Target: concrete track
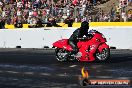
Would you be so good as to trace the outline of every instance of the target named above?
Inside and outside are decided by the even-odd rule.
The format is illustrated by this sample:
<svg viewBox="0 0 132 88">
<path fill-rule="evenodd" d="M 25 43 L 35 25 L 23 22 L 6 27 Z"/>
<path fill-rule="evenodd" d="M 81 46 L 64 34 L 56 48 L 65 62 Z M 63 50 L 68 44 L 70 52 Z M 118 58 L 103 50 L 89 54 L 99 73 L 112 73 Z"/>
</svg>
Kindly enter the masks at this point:
<svg viewBox="0 0 132 88">
<path fill-rule="evenodd" d="M 55 57 L 54 50 L 50 49 L 45 50 L 41 49 L 0 49 L 0 88 L 82 88 L 80 87 L 78 78 L 81 74 L 81 68 L 84 67 L 88 71 L 90 76 L 89 78 L 92 79 L 128 79 L 132 80 L 132 50 L 111 50 L 110 61 L 106 63 L 92 62 L 58 62 Z M 113 88 L 112 87 L 105 87 L 87 87 L 90 88 Z M 123 87 L 119 86 L 121 87 L 113 87 L 116 88 L 132 88 L 132 87 Z"/>
</svg>

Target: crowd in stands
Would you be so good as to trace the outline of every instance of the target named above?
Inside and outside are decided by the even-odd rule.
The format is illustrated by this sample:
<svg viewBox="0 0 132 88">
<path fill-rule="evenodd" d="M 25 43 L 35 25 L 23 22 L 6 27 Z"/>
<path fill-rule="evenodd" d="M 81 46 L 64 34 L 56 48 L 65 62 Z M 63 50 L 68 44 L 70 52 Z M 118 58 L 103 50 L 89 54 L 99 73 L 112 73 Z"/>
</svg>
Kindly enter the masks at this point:
<svg viewBox="0 0 132 88">
<path fill-rule="evenodd" d="M 121 2 L 118 4 L 113 3 L 113 6 L 111 6 L 111 10 L 107 12 L 104 12 L 101 8 L 100 10 L 99 8 L 97 13 L 93 15 L 92 12 L 93 9 L 98 7 L 93 7 L 103 3 L 99 0 L 0 0 L 0 22 L 4 22 L 7 24 L 14 24 L 17 26 L 20 22 L 20 27 L 22 23 L 23 24 L 36 24 L 36 23 L 41 21 L 43 23 L 49 22 L 51 18 L 55 20 L 57 23 L 60 22 L 68 22 L 67 19 L 69 19 L 73 22 L 80 22 L 84 20 L 86 20 L 90 22 L 94 21 L 95 22 L 101 21 L 106 22 L 117 21 L 115 22 L 126 21 L 132 21 L 132 14 L 128 14 L 125 9 L 127 5 L 123 4 Z M 132 5 L 132 0 L 129 0 L 129 5 Z M 0 23 L 1 26 L 4 23 Z M 115 7 L 117 8 L 114 8 Z"/>
</svg>

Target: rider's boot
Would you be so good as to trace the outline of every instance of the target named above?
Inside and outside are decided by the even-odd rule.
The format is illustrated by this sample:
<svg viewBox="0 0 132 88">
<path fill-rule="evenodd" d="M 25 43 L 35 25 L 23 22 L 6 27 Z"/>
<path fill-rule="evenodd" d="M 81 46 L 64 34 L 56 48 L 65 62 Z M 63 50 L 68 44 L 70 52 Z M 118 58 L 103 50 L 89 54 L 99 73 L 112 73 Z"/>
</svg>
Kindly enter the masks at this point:
<svg viewBox="0 0 132 88">
<path fill-rule="evenodd" d="M 74 53 L 71 52 L 67 53 L 64 57 L 65 60 L 68 60 L 69 56 L 73 54 Z"/>
</svg>

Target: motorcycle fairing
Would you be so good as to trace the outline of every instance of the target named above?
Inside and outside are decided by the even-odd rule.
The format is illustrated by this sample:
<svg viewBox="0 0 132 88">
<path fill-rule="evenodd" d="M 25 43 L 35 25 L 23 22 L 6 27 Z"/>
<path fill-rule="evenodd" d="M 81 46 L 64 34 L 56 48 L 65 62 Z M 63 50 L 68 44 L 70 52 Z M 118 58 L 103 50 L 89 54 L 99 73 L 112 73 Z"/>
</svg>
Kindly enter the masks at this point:
<svg viewBox="0 0 132 88">
<path fill-rule="evenodd" d="M 99 52 L 103 52 L 101 51 L 105 48 L 109 48 L 109 46 L 105 43 L 101 43 L 103 44 L 100 44 L 98 48 Z"/>
<path fill-rule="evenodd" d="M 90 40 L 86 42 L 81 43 L 83 44 L 79 50 L 82 54 L 82 57 L 78 60 L 83 61 L 94 61 L 95 59 L 94 54 L 96 51 L 98 47 L 98 45 L 101 43 L 94 41 Z M 93 44 L 94 42 L 94 46 Z"/>
<path fill-rule="evenodd" d="M 54 43 L 53 44 L 54 47 L 63 48 L 69 51 L 70 51 L 74 50 L 72 48 L 68 43 L 68 39 L 61 39 L 63 40 L 59 40 Z"/>
</svg>

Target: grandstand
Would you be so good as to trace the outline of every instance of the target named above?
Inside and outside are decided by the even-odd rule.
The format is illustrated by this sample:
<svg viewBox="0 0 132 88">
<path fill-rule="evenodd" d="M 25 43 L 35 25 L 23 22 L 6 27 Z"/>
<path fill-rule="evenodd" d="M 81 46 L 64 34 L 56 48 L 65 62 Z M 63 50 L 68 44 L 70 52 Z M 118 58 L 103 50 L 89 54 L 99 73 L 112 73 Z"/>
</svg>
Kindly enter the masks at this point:
<svg viewBox="0 0 132 88">
<path fill-rule="evenodd" d="M 130 9 L 132 9 L 131 2 L 124 2 L 125 0 L 121 2 L 121 0 L 0 0 L 0 21 L 2 21 L 9 25 L 16 25 L 15 27 L 19 26 L 23 24 L 30 24 L 28 25 L 36 24 L 40 18 L 42 23 L 48 23 L 50 18 L 55 18 L 56 22 L 58 23 L 62 23 L 66 20 L 65 19 L 69 17 L 69 16 L 74 19 L 74 22 L 80 22 L 84 20 L 86 20 L 90 22 L 119 22 L 132 21 L 132 14 L 129 13 Z M 56 2 L 51 2 L 54 1 Z"/>
</svg>

